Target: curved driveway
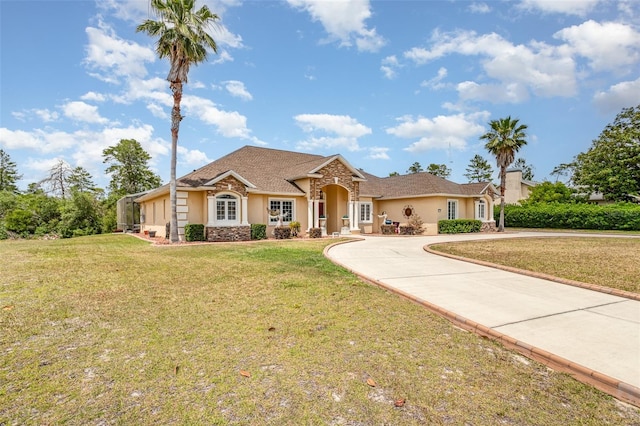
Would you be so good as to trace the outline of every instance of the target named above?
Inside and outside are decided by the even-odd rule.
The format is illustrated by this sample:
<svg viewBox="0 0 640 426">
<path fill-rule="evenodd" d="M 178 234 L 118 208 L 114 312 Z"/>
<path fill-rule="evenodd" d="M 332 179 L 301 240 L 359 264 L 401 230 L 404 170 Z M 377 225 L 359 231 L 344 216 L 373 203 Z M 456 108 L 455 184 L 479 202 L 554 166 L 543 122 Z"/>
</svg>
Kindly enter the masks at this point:
<svg viewBox="0 0 640 426">
<path fill-rule="evenodd" d="M 574 373 L 578 370 L 590 377 L 581 380 L 593 383 L 593 376 L 605 375 L 604 381 L 618 388 L 613 394 L 636 403 L 640 402 L 640 302 L 620 297 L 431 254 L 424 251 L 423 247 L 430 243 L 469 240 L 539 236 L 581 236 L 576 234 L 521 232 L 523 233 L 447 235 L 415 237 L 364 236 L 362 240 L 333 246 L 327 250 L 327 256 L 335 262 L 379 285 L 410 296 L 414 300 L 439 307 L 465 319 L 487 327 L 493 337 L 505 335 L 529 348 L 534 347 L 538 353 L 549 353 L 568 361 L 571 368 L 565 369 Z"/>
</svg>

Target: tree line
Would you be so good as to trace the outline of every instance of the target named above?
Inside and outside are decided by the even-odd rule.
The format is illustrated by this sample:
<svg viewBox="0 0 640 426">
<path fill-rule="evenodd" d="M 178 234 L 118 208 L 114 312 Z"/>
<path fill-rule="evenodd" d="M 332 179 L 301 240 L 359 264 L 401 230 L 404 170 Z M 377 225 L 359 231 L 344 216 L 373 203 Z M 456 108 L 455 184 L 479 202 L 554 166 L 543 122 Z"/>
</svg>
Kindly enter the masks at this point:
<svg viewBox="0 0 640 426">
<path fill-rule="evenodd" d="M 103 150 L 103 162 L 107 165 L 106 171 L 111 177 L 107 190 L 98 187 L 89 172 L 81 166 L 73 167 L 61 159 L 57 161 L 46 176 L 37 182 L 30 183 L 25 191 L 18 189 L 17 182 L 23 177 L 18 171 L 17 165 L 5 151 L 0 149 L 0 240 L 12 237 L 50 236 L 69 237 L 112 232 L 116 227 L 116 202 L 124 195 L 141 192 L 158 187 L 161 183 L 161 178 L 149 168 L 150 156 L 135 139 L 123 139 L 117 144 Z"/>
</svg>

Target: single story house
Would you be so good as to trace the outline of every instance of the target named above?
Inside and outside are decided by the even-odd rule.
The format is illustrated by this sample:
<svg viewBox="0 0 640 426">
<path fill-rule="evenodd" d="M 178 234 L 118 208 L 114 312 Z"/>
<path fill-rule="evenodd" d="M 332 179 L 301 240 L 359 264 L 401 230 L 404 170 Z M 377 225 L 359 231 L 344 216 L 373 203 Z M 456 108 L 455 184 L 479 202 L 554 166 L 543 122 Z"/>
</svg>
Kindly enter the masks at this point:
<svg viewBox="0 0 640 426">
<path fill-rule="evenodd" d="M 355 168 L 341 155 L 326 156 L 249 146 L 245 146 L 176 180 L 179 236 L 183 238 L 185 224 L 204 224 L 207 240 L 212 241 L 250 240 L 250 224 L 267 224 L 269 236 L 277 224 L 286 225 L 293 221 L 299 222 L 303 231 L 320 227 L 325 235 L 338 234 L 377 233 L 386 220 L 396 224 L 406 223 L 413 214 L 420 217 L 428 234 L 436 234 L 438 220 L 463 218 L 483 220 L 487 229 L 494 227 L 493 214 L 495 187 L 490 183 L 458 184 L 428 173 L 421 173 L 381 178 Z M 142 230 L 153 230 L 164 236 L 166 223 L 170 222 L 169 184 L 144 194 L 135 200 L 140 204 Z"/>
</svg>

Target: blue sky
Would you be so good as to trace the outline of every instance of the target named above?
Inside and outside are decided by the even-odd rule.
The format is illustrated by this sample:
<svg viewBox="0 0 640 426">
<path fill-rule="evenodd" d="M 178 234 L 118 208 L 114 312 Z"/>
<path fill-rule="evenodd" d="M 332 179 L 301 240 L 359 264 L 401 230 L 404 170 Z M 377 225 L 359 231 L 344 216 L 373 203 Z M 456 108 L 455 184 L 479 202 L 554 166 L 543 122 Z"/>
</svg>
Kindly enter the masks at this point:
<svg viewBox="0 0 640 426">
<path fill-rule="evenodd" d="M 178 156 L 179 177 L 247 144 L 326 155 L 341 153 L 352 165 L 379 176 L 406 171 L 416 160 L 425 168 L 431 163 L 444 163 L 453 170 L 451 179 L 460 183 L 471 158 L 478 153 L 494 164 L 479 138 L 491 120 L 511 115 L 529 126 L 528 144 L 519 155 L 534 167 L 536 181 L 548 178 L 553 168 L 583 152 L 622 108 L 640 104 L 640 2 L 599 0 L 449 1 L 348 1 L 310 0 L 263 1 L 220 0 L 203 2 L 222 18 L 211 32 L 220 49 L 207 62 L 191 69 L 185 90 Z M 7 151 L 23 176 L 20 187 L 43 178 L 58 160 L 86 168 L 100 187 L 108 186 L 101 151 L 125 138 L 137 139 L 152 157 L 151 166 L 166 183 L 169 177 L 171 92 L 165 80 L 169 63 L 154 56 L 154 40 L 134 28 L 149 16 L 148 1 L 0 1 L 0 148 Z"/>
</svg>

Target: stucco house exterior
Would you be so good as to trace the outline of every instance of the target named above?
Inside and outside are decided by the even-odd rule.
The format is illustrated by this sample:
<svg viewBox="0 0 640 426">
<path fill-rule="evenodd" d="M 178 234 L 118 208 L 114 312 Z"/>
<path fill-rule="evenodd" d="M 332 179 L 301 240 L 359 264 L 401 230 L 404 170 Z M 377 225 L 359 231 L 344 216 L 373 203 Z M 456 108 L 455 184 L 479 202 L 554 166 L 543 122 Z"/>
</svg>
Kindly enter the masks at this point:
<svg viewBox="0 0 640 426">
<path fill-rule="evenodd" d="M 517 204 L 522 200 L 528 199 L 530 192 L 538 183 L 533 181 L 523 179 L 523 173 L 521 169 L 514 168 L 512 169 L 508 169 L 506 173 L 505 188 L 505 204 Z"/>
<path fill-rule="evenodd" d="M 313 228 L 322 228 L 325 235 L 339 234 L 378 233 L 385 219 L 400 224 L 407 223 L 411 214 L 419 215 L 428 234 L 437 234 L 437 222 L 442 219 L 480 219 L 488 230 L 496 225 L 492 218 L 495 189 L 491 183 L 458 184 L 427 173 L 421 173 L 381 178 L 355 168 L 340 154 L 325 156 L 250 146 L 245 146 L 213 162 L 177 179 L 177 205 L 179 236 L 184 237 L 184 227 L 187 223 L 204 224 L 208 241 L 250 240 L 250 225 L 257 223 L 268 225 L 268 235 L 279 222 L 286 225 L 293 221 L 299 222 L 303 232 Z M 140 204 L 142 230 L 153 230 L 164 236 L 166 222 L 170 221 L 169 184 L 148 192 L 135 200 Z"/>
</svg>

